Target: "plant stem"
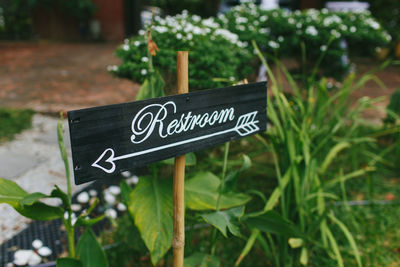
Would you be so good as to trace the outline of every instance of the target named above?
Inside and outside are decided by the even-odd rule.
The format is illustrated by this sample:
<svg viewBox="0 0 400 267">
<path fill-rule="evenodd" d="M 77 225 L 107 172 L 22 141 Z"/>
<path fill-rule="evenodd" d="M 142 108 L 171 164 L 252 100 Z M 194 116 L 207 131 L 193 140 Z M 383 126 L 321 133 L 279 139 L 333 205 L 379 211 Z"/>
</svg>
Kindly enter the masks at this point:
<svg viewBox="0 0 400 267">
<path fill-rule="evenodd" d="M 227 168 L 228 156 L 229 152 L 230 142 L 227 142 L 226 144 L 225 142 L 224 157 L 223 167 L 221 180 L 216 206 L 216 211 L 218 212 L 220 209 L 220 204 L 221 198 L 224 188 L 226 174 Z M 217 229 L 215 228 L 213 228 L 211 240 L 212 240 L 211 253 L 211 255 L 214 255 L 216 247 Z"/>
</svg>

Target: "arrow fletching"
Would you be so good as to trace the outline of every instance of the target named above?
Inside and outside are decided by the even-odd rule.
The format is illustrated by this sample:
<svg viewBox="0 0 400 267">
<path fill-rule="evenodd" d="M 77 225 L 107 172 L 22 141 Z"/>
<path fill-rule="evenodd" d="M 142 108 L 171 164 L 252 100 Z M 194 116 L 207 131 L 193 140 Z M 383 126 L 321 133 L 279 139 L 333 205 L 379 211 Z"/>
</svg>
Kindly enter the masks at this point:
<svg viewBox="0 0 400 267">
<path fill-rule="evenodd" d="M 244 136 L 248 135 L 257 131 L 259 131 L 260 128 L 257 126 L 258 120 L 255 120 L 256 114 L 257 116 L 257 111 L 253 111 L 255 112 L 248 113 L 241 116 L 240 116 L 234 129 L 240 136 Z"/>
</svg>

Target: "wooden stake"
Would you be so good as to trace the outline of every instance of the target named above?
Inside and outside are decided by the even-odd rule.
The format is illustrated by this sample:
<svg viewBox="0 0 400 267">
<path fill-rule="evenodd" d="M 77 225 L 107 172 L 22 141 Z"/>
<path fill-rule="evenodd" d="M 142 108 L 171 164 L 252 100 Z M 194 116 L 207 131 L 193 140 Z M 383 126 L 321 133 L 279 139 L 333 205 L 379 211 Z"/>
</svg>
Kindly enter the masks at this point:
<svg viewBox="0 0 400 267">
<path fill-rule="evenodd" d="M 173 267 L 183 267 L 185 238 L 184 217 L 185 208 L 184 205 L 184 189 L 185 167 L 185 156 L 186 155 L 175 157 L 173 188 L 173 198 L 174 212 L 173 221 L 174 219 L 173 228 L 173 240 L 172 244 L 173 250 Z M 177 88 L 178 94 L 183 94 L 188 92 L 188 51 L 177 51 Z"/>
</svg>

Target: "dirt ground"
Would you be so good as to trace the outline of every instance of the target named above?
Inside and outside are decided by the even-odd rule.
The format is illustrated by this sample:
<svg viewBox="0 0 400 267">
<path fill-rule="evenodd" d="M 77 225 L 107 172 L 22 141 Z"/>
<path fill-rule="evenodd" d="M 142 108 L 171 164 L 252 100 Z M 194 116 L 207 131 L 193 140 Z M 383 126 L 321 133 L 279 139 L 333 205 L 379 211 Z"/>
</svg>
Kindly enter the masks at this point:
<svg viewBox="0 0 400 267">
<path fill-rule="evenodd" d="M 139 85 L 128 80 L 114 77 L 107 72 L 106 67 L 110 65 L 118 64 L 120 60 L 112 54 L 119 43 L 14 43 L 0 42 L 0 106 L 5 106 L 31 108 L 39 112 L 49 113 L 86 107 L 134 101 Z M 385 83 L 386 89 L 373 82 L 369 82 L 363 89 L 356 92 L 353 96 L 354 100 L 364 96 L 373 97 L 385 96 L 385 100 L 375 105 L 380 109 L 367 112 L 366 116 L 373 121 L 378 121 L 385 116 L 384 108 L 388 103 L 389 97 L 396 88 L 400 88 L 400 67 L 392 66 L 376 73 L 377 77 Z M 379 65 L 381 63 L 373 59 L 354 59 L 358 76 Z"/>
<path fill-rule="evenodd" d="M 114 77 L 107 72 L 107 66 L 120 63 L 113 53 L 118 43 L 97 44 L 73 43 L 69 44 L 61 43 L 0 43 L 0 106 L 8 106 L 22 108 L 31 108 L 42 113 L 52 113 L 64 110 L 133 101 L 138 91 L 139 85 L 128 80 Z"/>
</svg>

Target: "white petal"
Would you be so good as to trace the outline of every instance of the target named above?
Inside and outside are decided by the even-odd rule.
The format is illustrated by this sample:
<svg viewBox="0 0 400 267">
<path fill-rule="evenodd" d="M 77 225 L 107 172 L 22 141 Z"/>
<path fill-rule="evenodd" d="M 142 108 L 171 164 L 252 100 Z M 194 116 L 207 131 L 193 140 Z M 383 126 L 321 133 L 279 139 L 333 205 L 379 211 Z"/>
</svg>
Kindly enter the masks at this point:
<svg viewBox="0 0 400 267">
<path fill-rule="evenodd" d="M 46 257 L 51 255 L 52 254 L 52 250 L 49 248 L 45 246 L 41 248 L 38 251 L 39 255 L 43 257 Z"/>
<path fill-rule="evenodd" d="M 43 246 L 43 242 L 41 240 L 37 239 L 35 239 L 32 243 L 32 247 L 37 250 L 38 249 L 42 247 Z"/>
</svg>

